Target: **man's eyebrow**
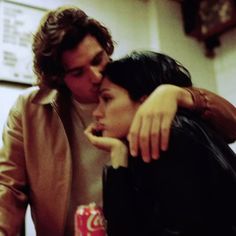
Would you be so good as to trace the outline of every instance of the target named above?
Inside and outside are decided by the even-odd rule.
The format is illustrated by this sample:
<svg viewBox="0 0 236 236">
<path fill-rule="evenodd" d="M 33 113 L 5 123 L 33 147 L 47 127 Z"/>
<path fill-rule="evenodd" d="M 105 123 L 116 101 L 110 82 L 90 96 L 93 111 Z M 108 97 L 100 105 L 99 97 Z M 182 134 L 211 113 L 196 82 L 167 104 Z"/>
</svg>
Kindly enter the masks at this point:
<svg viewBox="0 0 236 236">
<path fill-rule="evenodd" d="M 106 51 L 102 50 L 100 51 L 94 56 L 92 60 L 97 57 L 102 56 L 105 52 Z"/>
<path fill-rule="evenodd" d="M 102 88 L 101 90 L 100 88 L 98 92 L 99 94 L 100 95 L 105 92 L 110 90 L 107 88 Z"/>
<path fill-rule="evenodd" d="M 83 69 L 82 65 L 81 67 L 76 67 L 69 69 L 65 70 L 65 74 L 67 74 L 79 71 L 79 70 L 83 70 Z M 99 57 L 104 55 L 102 54 L 106 53 L 104 52 L 106 51 L 102 50 L 100 51 L 92 58 L 90 63 L 91 63 Z"/>
<path fill-rule="evenodd" d="M 95 60 L 96 61 L 98 59 L 102 58 L 105 54 L 105 50 L 103 49 L 97 53 L 91 60 L 90 63 L 93 64 Z"/>
</svg>

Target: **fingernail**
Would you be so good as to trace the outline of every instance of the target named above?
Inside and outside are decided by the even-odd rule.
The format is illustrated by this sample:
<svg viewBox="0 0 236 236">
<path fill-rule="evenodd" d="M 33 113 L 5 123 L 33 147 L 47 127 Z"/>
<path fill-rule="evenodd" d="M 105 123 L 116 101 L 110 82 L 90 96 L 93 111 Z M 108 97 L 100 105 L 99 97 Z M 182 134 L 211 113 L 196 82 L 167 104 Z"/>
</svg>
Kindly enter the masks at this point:
<svg viewBox="0 0 236 236">
<path fill-rule="evenodd" d="M 159 155 L 154 155 L 151 157 L 155 160 L 159 159 Z"/>
<path fill-rule="evenodd" d="M 161 149 L 162 151 L 166 151 L 168 147 L 169 146 L 165 143 L 161 145 Z"/>
<path fill-rule="evenodd" d="M 137 153 L 133 150 L 131 150 L 130 153 L 133 157 L 137 156 Z"/>
<path fill-rule="evenodd" d="M 162 151 L 166 151 L 167 150 L 167 146 L 165 145 L 166 146 L 162 146 L 161 149 Z"/>
</svg>

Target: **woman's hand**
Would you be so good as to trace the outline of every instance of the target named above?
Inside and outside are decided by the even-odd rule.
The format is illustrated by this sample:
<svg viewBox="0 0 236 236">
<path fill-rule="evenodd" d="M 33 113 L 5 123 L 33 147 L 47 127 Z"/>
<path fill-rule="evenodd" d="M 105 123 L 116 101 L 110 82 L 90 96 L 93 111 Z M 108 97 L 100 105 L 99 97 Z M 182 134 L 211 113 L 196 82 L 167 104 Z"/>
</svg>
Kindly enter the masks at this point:
<svg viewBox="0 0 236 236">
<path fill-rule="evenodd" d="M 128 165 L 128 148 L 121 140 L 114 138 L 98 136 L 94 135 L 93 132 L 95 128 L 95 126 L 92 122 L 87 128 L 84 132 L 90 142 L 96 147 L 100 149 L 105 151 L 110 152 L 111 162 L 111 166 L 112 164 L 113 168 L 117 168 L 120 166 L 127 167 Z"/>
<path fill-rule="evenodd" d="M 163 151 L 167 150 L 168 146 L 169 136 L 172 122 L 175 116 L 178 106 L 189 108 L 193 107 L 193 100 L 191 94 L 186 89 L 172 85 L 166 84 L 158 87 L 144 102 L 139 108 L 135 115 L 132 123 L 130 129 L 128 136 L 129 144 L 130 151 L 132 156 L 137 156 L 139 149 L 145 162 L 150 162 L 151 159 L 158 159 L 161 150 Z"/>
</svg>

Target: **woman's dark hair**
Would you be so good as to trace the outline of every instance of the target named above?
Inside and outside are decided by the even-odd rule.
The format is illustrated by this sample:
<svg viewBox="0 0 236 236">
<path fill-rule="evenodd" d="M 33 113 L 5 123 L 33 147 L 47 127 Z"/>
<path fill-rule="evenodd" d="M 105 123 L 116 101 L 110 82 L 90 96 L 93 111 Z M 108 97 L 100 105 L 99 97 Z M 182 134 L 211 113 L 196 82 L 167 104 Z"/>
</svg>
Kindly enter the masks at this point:
<svg viewBox="0 0 236 236">
<path fill-rule="evenodd" d="M 34 71 L 38 78 L 38 85 L 45 85 L 51 88 L 58 88 L 64 85 L 63 77 L 64 75 L 64 69 L 60 59 L 63 52 L 74 48 L 88 35 L 94 36 L 109 56 L 113 53 L 114 47 L 111 35 L 107 28 L 93 18 L 91 18 L 84 12 L 80 9 L 75 7 L 60 7 L 53 11 L 49 11 L 42 20 L 38 30 L 35 35 L 33 43 L 34 63 Z"/>
<path fill-rule="evenodd" d="M 130 54 L 118 60 L 109 63 L 106 67 L 104 72 L 104 76 L 107 76 L 110 81 L 122 87 L 128 91 L 129 95 L 132 100 L 137 101 L 143 96 L 151 94 L 159 85 L 164 84 L 171 84 L 176 85 L 182 87 L 187 87 L 192 86 L 191 77 L 189 71 L 178 62 L 172 58 L 164 54 L 159 53 L 150 51 L 135 51 Z"/>
</svg>

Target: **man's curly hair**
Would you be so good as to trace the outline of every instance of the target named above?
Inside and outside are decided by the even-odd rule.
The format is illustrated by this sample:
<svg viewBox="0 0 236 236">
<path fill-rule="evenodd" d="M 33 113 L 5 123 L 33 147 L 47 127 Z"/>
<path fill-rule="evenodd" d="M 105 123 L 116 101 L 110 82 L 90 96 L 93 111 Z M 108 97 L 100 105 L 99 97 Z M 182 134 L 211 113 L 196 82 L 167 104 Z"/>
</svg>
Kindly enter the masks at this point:
<svg viewBox="0 0 236 236">
<path fill-rule="evenodd" d="M 37 77 L 37 82 L 39 86 L 46 86 L 52 88 L 59 88 L 65 86 L 63 81 L 64 69 L 61 60 L 62 52 L 75 48 L 88 34 L 94 36 L 109 56 L 113 53 L 114 47 L 113 41 L 110 33 L 108 29 L 95 19 L 91 18 L 82 10 L 76 7 L 60 7 L 55 10 L 50 11 L 44 16 L 39 27 L 39 28 L 34 37 L 32 48 L 34 54 L 34 58 L 33 62 L 34 66 L 34 71 Z"/>
</svg>

